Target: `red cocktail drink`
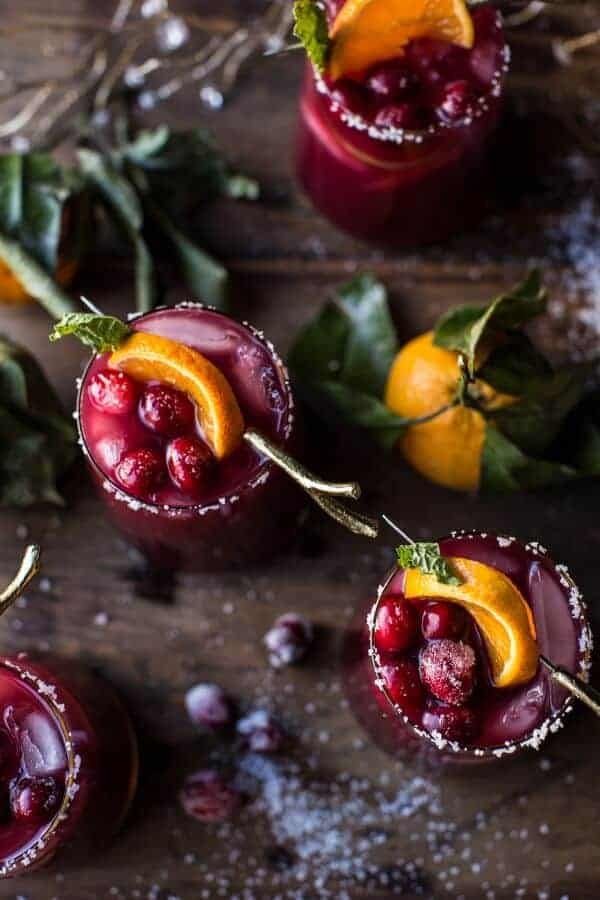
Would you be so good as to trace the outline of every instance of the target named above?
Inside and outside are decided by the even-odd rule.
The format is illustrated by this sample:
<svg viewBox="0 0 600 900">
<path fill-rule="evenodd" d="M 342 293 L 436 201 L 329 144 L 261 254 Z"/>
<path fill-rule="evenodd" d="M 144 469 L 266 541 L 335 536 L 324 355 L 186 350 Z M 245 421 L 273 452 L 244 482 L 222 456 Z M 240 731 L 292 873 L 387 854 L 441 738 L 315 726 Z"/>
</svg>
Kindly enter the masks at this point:
<svg viewBox="0 0 600 900">
<path fill-rule="evenodd" d="M 128 716 L 112 690 L 89 672 L 76 665 L 54 659 L 44 664 L 20 654 L 14 657 L 0 657 L 0 783 L 2 812 L 0 820 L 0 877 L 10 877 L 25 873 L 47 862 L 68 842 L 87 851 L 96 850 L 114 834 L 130 806 L 137 782 L 137 746 Z"/>
<path fill-rule="evenodd" d="M 95 482 L 114 522 L 154 565 L 167 568 L 221 568 L 245 563 L 273 554 L 291 538 L 303 503 L 302 493 L 284 473 L 243 440 L 225 459 L 214 459 L 190 397 L 160 380 L 141 382 L 107 368 L 109 354 L 99 354 L 89 363 L 79 390 L 78 412 L 81 441 Z M 131 321 L 133 330 L 166 338 L 199 352 L 225 376 L 241 410 L 246 428 L 253 427 L 284 450 L 297 451 L 298 441 L 293 399 L 286 371 L 271 344 L 255 330 L 220 313 L 195 304 L 157 310 Z"/>
<path fill-rule="evenodd" d="M 425 37 L 410 42 L 397 60 L 383 62 L 354 79 L 342 78 L 334 82 L 308 68 L 301 95 L 297 161 L 299 179 L 317 208 L 339 227 L 360 238 L 394 246 L 410 246 L 440 241 L 474 224 L 493 203 L 497 177 L 489 154 L 502 109 L 503 83 L 509 57 L 499 13 L 487 2 L 471 10 L 475 39 L 471 50 Z"/>
<path fill-rule="evenodd" d="M 407 570 L 395 569 L 380 589 L 378 601 L 356 622 L 346 642 L 344 663 L 349 696 L 356 716 L 377 743 L 394 755 L 418 754 L 437 762 L 466 762 L 498 758 L 521 751 L 528 746 L 537 749 L 549 734 L 559 729 L 573 702 L 569 694 L 552 680 L 540 664 L 527 677 L 510 686 L 499 686 L 495 682 L 489 643 L 484 639 L 490 625 L 497 642 L 495 653 L 511 653 L 507 636 L 490 622 L 490 607 L 465 607 L 443 600 L 452 593 L 441 583 L 433 596 L 406 596 Z M 592 645 L 586 610 L 579 592 L 564 566 L 554 564 L 538 544 L 521 545 L 516 539 L 487 534 L 461 533 L 439 542 L 442 556 L 484 564 L 487 572 L 500 573 L 501 581 L 490 582 L 496 595 L 495 615 L 505 616 L 509 601 L 498 601 L 498 588 L 517 589 L 526 604 L 535 630 L 538 652 L 573 674 L 587 679 Z M 483 584 L 481 598 L 487 589 Z"/>
</svg>

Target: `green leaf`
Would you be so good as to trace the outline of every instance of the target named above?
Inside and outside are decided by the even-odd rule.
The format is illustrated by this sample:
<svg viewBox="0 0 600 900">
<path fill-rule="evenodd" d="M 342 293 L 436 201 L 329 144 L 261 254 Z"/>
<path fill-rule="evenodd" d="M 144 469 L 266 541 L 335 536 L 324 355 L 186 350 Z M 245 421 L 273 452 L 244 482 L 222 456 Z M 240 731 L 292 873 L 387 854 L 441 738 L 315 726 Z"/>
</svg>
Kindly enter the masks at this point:
<svg viewBox="0 0 600 900">
<path fill-rule="evenodd" d="M 53 318 L 60 318 L 75 309 L 75 304 L 54 279 L 28 252 L 18 241 L 6 237 L 0 232 L 0 258 L 16 276 L 29 295 L 35 298 L 47 311 Z"/>
<path fill-rule="evenodd" d="M 549 460 L 532 458 L 522 451 L 492 424 L 487 424 L 482 457 L 481 488 L 483 492 L 500 493 L 528 489 L 533 489 L 569 481 L 576 477 L 578 473 L 573 467 Z"/>
<path fill-rule="evenodd" d="M 439 583 L 458 586 L 463 582 L 454 572 L 448 560 L 442 556 L 439 544 L 432 542 L 422 542 L 399 546 L 396 550 L 398 566 L 403 569 L 412 568 L 418 569 L 424 574 L 434 575 Z"/>
<path fill-rule="evenodd" d="M 373 436 L 384 449 L 391 450 L 396 444 L 410 422 L 394 414 L 380 401 L 376 397 L 354 390 L 339 382 L 333 381 L 323 381 L 318 385 L 325 400 L 330 400 L 332 409 L 332 417 L 338 416 L 348 424 L 369 429 Z"/>
<path fill-rule="evenodd" d="M 6 337 L 0 335 L 0 505 L 26 506 L 40 502 L 63 503 L 57 488 L 57 481 L 71 464 L 76 454 L 76 434 L 72 421 L 64 413 L 56 395 L 33 357 Z"/>
<path fill-rule="evenodd" d="M 49 341 L 54 342 L 66 336 L 71 335 L 78 338 L 82 343 L 97 352 L 102 353 L 116 350 L 131 333 L 131 329 L 118 318 L 90 313 L 73 313 L 66 316 L 57 323 L 49 336 Z"/>
<path fill-rule="evenodd" d="M 330 42 L 327 18 L 324 9 L 312 0 L 296 0 L 293 6 L 294 28 L 293 33 L 303 45 L 311 62 L 319 72 L 324 72 L 330 51 Z"/>
<path fill-rule="evenodd" d="M 538 272 L 532 272 L 525 281 L 506 294 L 501 295 L 486 306 L 465 306 L 452 310 L 441 318 L 436 325 L 434 340 L 436 345 L 464 354 L 471 376 L 475 373 L 477 351 L 482 341 L 516 329 L 543 312 L 546 305 L 546 292 L 541 286 Z"/>
<path fill-rule="evenodd" d="M 524 385 L 530 381 L 541 379 L 553 375 L 552 368 L 543 355 L 536 350 L 531 341 L 524 333 L 515 331 L 508 339 L 492 350 L 482 367 L 478 368 L 477 376 L 499 392 L 518 396 L 523 390 Z"/>
</svg>

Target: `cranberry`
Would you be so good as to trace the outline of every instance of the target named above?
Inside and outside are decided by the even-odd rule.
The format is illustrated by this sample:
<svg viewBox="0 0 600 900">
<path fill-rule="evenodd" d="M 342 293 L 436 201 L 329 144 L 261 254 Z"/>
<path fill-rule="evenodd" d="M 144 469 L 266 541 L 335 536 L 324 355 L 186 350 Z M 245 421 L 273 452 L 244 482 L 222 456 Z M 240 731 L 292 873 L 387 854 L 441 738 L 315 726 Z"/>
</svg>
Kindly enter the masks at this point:
<svg viewBox="0 0 600 900">
<path fill-rule="evenodd" d="M 13 782 L 10 789 L 10 804 L 12 813 L 15 819 L 39 822 L 49 819 L 59 808 L 62 797 L 61 791 L 57 782 L 54 778 L 48 776 L 44 777 L 21 777 Z"/>
<path fill-rule="evenodd" d="M 413 644 L 417 636 L 417 615 L 411 602 L 401 598 L 390 596 L 381 602 L 378 609 L 375 624 L 374 640 L 377 647 L 381 652 L 393 653 L 402 652 Z"/>
<path fill-rule="evenodd" d="M 419 661 L 419 671 L 422 682 L 435 697 L 451 705 L 460 706 L 467 700 L 472 693 L 475 685 L 476 667 L 476 657 L 473 648 L 466 644 L 448 639 L 439 639 L 431 642 L 421 650 Z"/>
<path fill-rule="evenodd" d="M 234 785 L 216 770 L 201 770 L 188 777 L 185 781 L 179 795 L 181 806 L 188 815 L 202 822 L 206 823 L 223 821 L 231 817 L 241 805 L 242 798 L 240 793 Z"/>
<path fill-rule="evenodd" d="M 345 79 L 335 83 L 330 95 L 333 102 L 347 111 L 359 116 L 364 117 L 368 114 L 368 99 L 363 88 L 349 80 Z"/>
<path fill-rule="evenodd" d="M 136 384 L 131 377 L 124 373 L 115 369 L 107 369 L 96 373 L 91 378 L 88 385 L 88 393 L 92 403 L 98 410 L 113 415 L 123 415 L 132 411 L 137 403 L 138 389 Z"/>
<path fill-rule="evenodd" d="M 171 442 L 167 449 L 167 466 L 172 480 L 180 490 L 193 496 L 199 494 L 210 475 L 215 460 L 208 446 L 198 438 L 178 437 Z"/>
<path fill-rule="evenodd" d="M 149 448 L 142 448 L 127 453 L 122 457 L 116 469 L 116 476 L 121 485 L 131 494 L 136 497 L 145 498 L 165 480 L 165 467 L 163 457 L 156 450 Z"/>
<path fill-rule="evenodd" d="M 388 101 L 400 98 L 410 92 L 414 87 L 416 82 L 416 78 L 410 71 L 403 67 L 397 66 L 384 65 L 377 67 L 371 71 L 367 81 L 367 85 L 370 90 L 380 98 Z"/>
<path fill-rule="evenodd" d="M 142 394 L 139 404 L 139 415 L 144 425 L 153 431 L 168 437 L 173 437 L 191 428 L 194 421 L 194 406 L 187 396 L 180 391 L 168 385 L 163 384 L 149 385 Z"/>
<path fill-rule="evenodd" d="M 424 712 L 422 720 L 423 727 L 430 733 L 437 732 L 445 739 L 465 744 L 471 743 L 479 731 L 479 723 L 475 712 L 468 707 L 436 706 Z"/>
<path fill-rule="evenodd" d="M 461 607 L 456 604 L 439 601 L 431 601 L 423 610 L 421 622 L 422 635 L 428 640 L 447 638 L 455 639 L 460 637 L 464 632 L 466 624 L 466 615 Z"/>
<path fill-rule="evenodd" d="M 218 686 L 214 684 L 197 684 L 186 692 L 185 699 L 185 706 L 190 719 L 196 725 L 215 731 L 228 724 L 232 718 L 232 706 L 225 692 Z"/>
<path fill-rule="evenodd" d="M 295 613 L 289 613 L 279 617 L 264 637 L 264 642 L 269 652 L 269 660 L 272 666 L 277 668 L 298 662 L 304 657 L 313 639 L 313 629 L 311 623 L 301 616 Z"/>
<path fill-rule="evenodd" d="M 444 121 L 453 122 L 463 118 L 469 113 L 469 109 L 473 98 L 472 89 L 467 80 L 457 80 L 447 84 L 443 90 L 442 97 L 438 106 L 438 114 Z"/>
<path fill-rule="evenodd" d="M 284 741 L 284 733 L 273 717 L 267 710 L 260 709 L 252 712 L 238 721 L 237 728 L 242 748 L 258 753 L 274 753 L 281 749 Z"/>
<path fill-rule="evenodd" d="M 407 129 L 415 129 L 419 127 L 420 123 L 416 109 L 412 104 L 406 103 L 398 103 L 391 105 L 385 106 L 379 110 L 375 119 L 375 124 L 380 128 L 391 128 L 400 130 Z"/>
<path fill-rule="evenodd" d="M 381 666 L 380 675 L 387 692 L 394 703 L 401 707 L 404 712 L 411 717 L 415 717 L 416 713 L 423 707 L 423 692 L 419 677 L 418 669 L 415 663 L 410 660 L 400 660 L 397 664 Z"/>
</svg>

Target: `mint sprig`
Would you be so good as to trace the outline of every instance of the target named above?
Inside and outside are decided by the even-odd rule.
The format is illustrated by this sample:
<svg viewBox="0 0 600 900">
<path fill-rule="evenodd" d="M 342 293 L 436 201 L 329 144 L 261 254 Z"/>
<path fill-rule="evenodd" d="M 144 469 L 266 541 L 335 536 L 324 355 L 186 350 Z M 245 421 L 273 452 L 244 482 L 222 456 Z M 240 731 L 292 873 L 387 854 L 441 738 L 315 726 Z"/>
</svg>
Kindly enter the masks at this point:
<svg viewBox="0 0 600 900">
<path fill-rule="evenodd" d="M 403 569 L 411 568 L 420 570 L 424 574 L 432 575 L 442 584 L 457 586 L 463 581 L 456 575 L 446 558 L 441 555 L 440 546 L 435 542 L 418 542 L 408 545 L 403 545 L 396 548 L 398 566 Z"/>
<path fill-rule="evenodd" d="M 330 40 L 327 20 L 325 10 L 313 0 L 296 0 L 293 7 L 294 27 L 293 33 L 299 40 L 305 49 L 310 60 L 319 72 L 323 72 L 326 66 L 330 49 Z"/>
<path fill-rule="evenodd" d="M 82 343 L 97 352 L 102 353 L 116 350 L 132 332 L 126 324 L 116 317 L 89 313 L 72 313 L 63 317 L 54 327 L 49 336 L 50 342 L 55 342 L 66 336 L 71 335 L 78 338 Z"/>
</svg>

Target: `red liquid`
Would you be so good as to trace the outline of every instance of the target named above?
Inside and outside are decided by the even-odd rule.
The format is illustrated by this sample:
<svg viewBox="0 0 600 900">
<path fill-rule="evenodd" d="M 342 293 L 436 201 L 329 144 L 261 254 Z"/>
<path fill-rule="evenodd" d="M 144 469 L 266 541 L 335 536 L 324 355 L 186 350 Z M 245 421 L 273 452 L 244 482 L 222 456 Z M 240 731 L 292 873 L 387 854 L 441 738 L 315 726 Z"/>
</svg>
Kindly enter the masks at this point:
<svg viewBox="0 0 600 900">
<path fill-rule="evenodd" d="M 108 354 L 95 356 L 85 373 L 79 395 L 79 428 L 94 480 L 114 522 L 156 567 L 220 568 L 244 563 L 271 555 L 292 537 L 302 503 L 302 496 L 290 479 L 244 441 L 232 455 L 214 465 L 199 495 L 187 494 L 168 478 L 143 502 L 129 495 L 118 481 L 117 468 L 124 454 L 139 447 L 156 449 L 163 459 L 170 439 L 153 433 L 142 423 L 137 407 L 124 415 L 114 415 L 99 411 L 90 398 L 88 386 L 93 375 L 106 369 Z M 243 414 L 246 427 L 254 427 L 283 447 L 295 453 L 297 443 L 292 394 L 283 366 L 270 345 L 257 333 L 224 315 L 195 305 L 186 305 L 158 310 L 135 320 L 131 327 L 177 340 L 199 351 L 221 370 L 230 383 Z M 183 435 L 203 436 L 194 422 Z"/>
<path fill-rule="evenodd" d="M 443 240 L 474 224 L 494 203 L 495 178 L 489 152 L 501 113 L 503 77 L 508 58 L 499 16 L 487 3 L 471 10 L 475 31 L 475 43 L 471 51 L 423 38 L 408 45 L 404 57 L 364 74 L 358 84 L 345 79 L 334 85 L 316 82 L 312 69 L 308 68 L 301 96 L 297 159 L 298 177 L 317 208 L 340 228 L 359 238 L 393 246 L 410 246 Z M 385 78 L 399 68 L 408 85 L 384 96 L 373 88 L 381 71 Z M 445 92 L 459 82 L 469 99 L 463 111 L 458 104 L 444 103 Z"/>
<path fill-rule="evenodd" d="M 49 860 L 67 841 L 88 851 L 99 848 L 116 831 L 129 807 L 137 782 L 137 747 L 128 717 L 111 689 L 90 673 L 73 664 L 52 660 L 49 669 L 21 654 L 15 658 L 0 657 L 0 877 L 11 877 L 38 867 Z M 31 790 L 38 798 L 31 799 Z"/>
<path fill-rule="evenodd" d="M 428 720 L 412 715 L 408 724 L 374 683 L 380 669 L 369 657 L 368 629 L 365 624 L 367 610 L 355 622 L 346 641 L 344 655 L 345 680 L 352 707 L 358 719 L 376 742 L 393 755 L 419 754 L 438 761 L 473 761 L 518 752 L 528 745 L 537 748 L 550 732 L 561 726 L 563 713 L 572 706 L 568 694 L 553 682 L 541 666 L 532 681 L 518 687 L 498 689 L 493 686 L 488 662 L 483 642 L 473 619 L 467 616 L 467 630 L 463 639 L 474 647 L 479 662 L 478 684 L 468 704 L 476 716 L 477 732 L 472 743 L 462 746 L 441 743 L 436 747 L 425 729 Z M 591 647 L 591 638 L 585 608 L 574 585 L 563 567 L 558 567 L 535 546 L 525 547 L 513 539 L 498 538 L 494 535 L 466 534 L 443 540 L 440 544 L 443 555 L 472 559 L 497 568 L 513 581 L 532 608 L 540 653 L 572 673 L 587 677 Z M 382 598 L 392 596 L 403 598 L 404 573 L 399 570 L 392 573 L 385 585 Z M 430 696 L 425 702 L 425 710 L 440 707 Z M 423 639 L 415 651 L 415 656 L 426 643 Z M 425 601 L 411 601 L 423 609 Z"/>
</svg>

